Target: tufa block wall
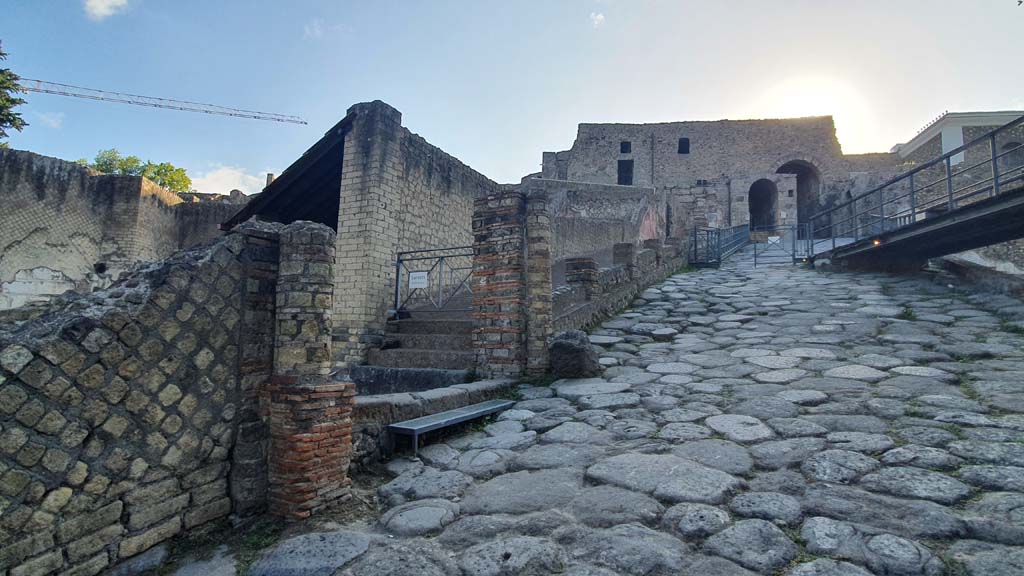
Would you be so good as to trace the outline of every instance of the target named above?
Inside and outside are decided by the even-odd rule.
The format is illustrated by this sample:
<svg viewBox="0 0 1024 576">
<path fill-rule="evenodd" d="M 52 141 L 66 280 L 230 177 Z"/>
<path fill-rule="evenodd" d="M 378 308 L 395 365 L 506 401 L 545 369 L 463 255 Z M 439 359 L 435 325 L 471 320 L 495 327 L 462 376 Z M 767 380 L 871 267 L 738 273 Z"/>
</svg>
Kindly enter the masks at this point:
<svg viewBox="0 0 1024 576">
<path fill-rule="evenodd" d="M 382 101 L 356 104 L 348 112 L 356 115 L 350 130 L 345 137 L 338 228 L 334 326 L 335 330 L 334 362 L 341 369 L 364 362 L 366 349 L 380 344 L 389 310 L 393 306 L 396 255 L 400 251 L 406 251 L 472 245 L 471 224 L 474 199 L 496 191 L 500 186 L 401 126 L 401 113 Z"/>
</svg>

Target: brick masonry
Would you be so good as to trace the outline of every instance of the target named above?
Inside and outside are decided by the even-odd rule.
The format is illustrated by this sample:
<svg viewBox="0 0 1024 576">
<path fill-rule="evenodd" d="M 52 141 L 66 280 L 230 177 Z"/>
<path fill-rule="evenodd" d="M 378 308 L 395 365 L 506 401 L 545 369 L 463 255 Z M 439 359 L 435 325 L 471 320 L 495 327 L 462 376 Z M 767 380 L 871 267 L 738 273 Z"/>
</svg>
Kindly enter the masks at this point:
<svg viewBox="0 0 1024 576">
<path fill-rule="evenodd" d="M 526 195 L 514 190 L 505 190 L 476 200 L 473 218 L 474 254 L 472 279 L 474 331 L 472 338 L 477 357 L 477 370 L 486 376 L 519 376 L 526 368 L 527 309 L 526 276 Z"/>
<path fill-rule="evenodd" d="M 333 232 L 324 226 L 298 223 L 289 226 L 248 224 L 208 247 L 179 253 L 169 260 L 144 266 L 111 288 L 86 295 L 61 297 L 31 319 L 0 324 L 0 574 L 42 574 L 65 571 L 92 575 L 188 530 L 231 515 L 249 515 L 266 508 L 268 499 L 279 514 L 283 500 L 294 504 L 286 516 L 301 515 L 344 495 L 353 385 L 329 382 Z M 309 454 L 311 459 L 268 458 L 268 454 Z M 296 490 L 280 489 L 297 477 Z"/>
<path fill-rule="evenodd" d="M 294 519 L 305 518 L 348 495 L 349 481 L 347 476 L 352 444 L 351 412 L 355 388 L 353 383 L 331 381 L 331 322 L 335 252 L 335 233 L 325 226 L 306 222 L 295 222 L 281 230 L 279 273 L 276 296 L 276 338 L 273 374 L 267 392 L 270 414 L 269 505 L 272 514 Z"/>
</svg>

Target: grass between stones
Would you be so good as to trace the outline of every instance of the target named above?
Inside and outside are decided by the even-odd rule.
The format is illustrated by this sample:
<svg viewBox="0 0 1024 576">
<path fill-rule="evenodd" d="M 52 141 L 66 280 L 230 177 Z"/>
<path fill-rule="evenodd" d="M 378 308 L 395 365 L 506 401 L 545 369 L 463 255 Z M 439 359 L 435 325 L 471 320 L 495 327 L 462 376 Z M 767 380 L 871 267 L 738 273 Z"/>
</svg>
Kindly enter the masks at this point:
<svg viewBox="0 0 1024 576">
<path fill-rule="evenodd" d="M 226 547 L 226 553 L 232 555 L 238 576 L 244 576 L 252 564 L 258 559 L 261 552 L 274 544 L 283 536 L 287 525 L 265 516 L 256 520 L 245 528 L 240 529 L 234 528 L 226 519 L 202 530 L 197 530 L 171 540 L 168 544 L 169 550 L 167 559 L 158 567 L 143 573 L 146 576 L 164 576 L 172 574 L 186 563 L 210 560 L 221 545 Z"/>
</svg>

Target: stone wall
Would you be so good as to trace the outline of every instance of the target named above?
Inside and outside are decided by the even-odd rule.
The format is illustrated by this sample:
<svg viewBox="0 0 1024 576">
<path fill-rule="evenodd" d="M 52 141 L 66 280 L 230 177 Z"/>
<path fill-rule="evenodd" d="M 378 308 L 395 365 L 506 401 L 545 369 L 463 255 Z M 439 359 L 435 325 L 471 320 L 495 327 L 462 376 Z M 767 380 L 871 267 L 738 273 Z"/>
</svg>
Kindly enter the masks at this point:
<svg viewBox="0 0 1024 576">
<path fill-rule="evenodd" d="M 682 238 L 693 226 L 726 228 L 748 222 L 750 218 L 748 197 L 755 182 L 766 179 L 776 184 L 779 199 L 774 214 L 777 225 L 805 222 L 815 213 L 833 206 L 862 191 L 855 174 L 868 171 L 889 174 L 899 163 L 897 156 L 889 153 L 842 155 L 831 116 L 793 119 L 690 122 L 636 125 L 622 124 L 581 124 L 571 150 L 544 154 L 542 178 L 606 184 L 617 184 L 619 160 L 633 161 L 633 185 L 653 188 L 667 195 L 669 208 L 666 212 L 668 235 Z M 680 153 L 681 138 L 688 138 L 688 153 Z M 808 176 L 798 176 L 795 171 L 804 171 Z"/>
<path fill-rule="evenodd" d="M 641 250 L 633 243 L 616 244 L 614 248 L 614 262 L 612 266 L 600 267 L 590 258 L 570 259 L 567 274 L 568 284 L 561 294 L 557 293 L 553 314 L 552 328 L 554 332 L 590 328 L 612 316 L 627 306 L 647 287 L 679 271 L 687 265 L 687 246 L 684 240 L 671 239 L 664 244 L 659 240 L 649 240 Z"/>
<path fill-rule="evenodd" d="M 552 289 L 553 242 L 559 241 L 552 233 L 551 217 L 561 209 L 550 197 L 549 187 L 558 195 L 562 190 L 551 183 L 530 179 L 517 189 L 510 188 L 476 201 L 473 224 L 474 238 L 473 302 L 474 318 L 473 347 L 476 352 L 478 373 L 494 377 L 540 376 L 548 370 L 547 341 L 554 331 L 587 327 L 609 316 L 626 305 L 647 286 L 686 266 L 685 243 L 679 239 L 641 238 L 608 246 L 612 253 L 613 265 L 602 269 L 592 257 L 564 258 L 562 274 L 567 285 Z"/>
<path fill-rule="evenodd" d="M 0 309 L 14 308 L 30 302 L 44 301 L 67 290 L 83 292 L 108 286 L 121 274 L 137 263 L 165 258 L 178 250 L 208 241 L 220 235 L 216 225 L 239 206 L 210 202 L 186 203 L 178 196 L 140 177 L 102 175 L 78 164 L 19 150 L 1 149 L 0 154 L 0 196 L 6 208 L 0 217 Z"/>
<path fill-rule="evenodd" d="M 32 319 L 0 326 L 0 572 L 13 575 L 58 573 L 91 574 L 136 556 L 179 533 L 231 515 L 247 515 L 266 508 L 283 515 L 302 516 L 346 495 L 348 446 L 351 441 L 350 409 L 352 384 L 329 382 L 330 330 L 334 235 L 327 227 L 300 222 L 285 227 L 247 223 L 210 246 L 180 253 L 163 262 L 145 265 L 108 289 L 59 298 Z"/>
<path fill-rule="evenodd" d="M 363 362 L 367 348 L 380 344 L 389 308 L 393 307 L 396 256 L 397 252 L 472 245 L 471 223 L 474 199 L 498 190 L 500 186 L 401 126 L 401 112 L 379 101 L 354 105 L 348 112 L 356 117 L 345 137 L 338 227 L 337 254 L 334 362 L 339 369 Z"/>
<path fill-rule="evenodd" d="M 552 256 L 555 261 L 575 256 L 591 255 L 595 252 L 609 250 L 613 243 L 664 237 L 666 233 L 666 214 L 668 207 L 666 195 L 651 188 L 635 187 L 534 178 L 527 178 L 522 181 L 520 188 L 530 194 L 542 193 L 546 195 L 553 229 Z"/>
</svg>

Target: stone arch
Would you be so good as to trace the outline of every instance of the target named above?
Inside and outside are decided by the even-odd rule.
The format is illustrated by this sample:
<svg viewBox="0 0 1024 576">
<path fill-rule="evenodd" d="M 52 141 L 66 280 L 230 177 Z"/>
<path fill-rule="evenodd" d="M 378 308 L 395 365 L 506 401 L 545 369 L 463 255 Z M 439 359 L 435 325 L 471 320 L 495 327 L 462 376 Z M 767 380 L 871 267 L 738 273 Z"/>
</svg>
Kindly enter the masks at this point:
<svg viewBox="0 0 1024 576">
<path fill-rule="evenodd" d="M 778 190 L 776 184 L 771 180 L 763 178 L 754 182 L 751 186 L 748 193 L 749 223 L 751 230 L 768 227 L 776 226 L 776 216 L 778 209 Z"/>
<path fill-rule="evenodd" d="M 820 197 L 822 185 L 821 172 L 814 163 L 803 159 L 795 159 L 784 162 L 776 171 L 776 173 L 794 174 L 797 179 L 797 223 L 806 224 L 810 223 L 812 216 L 820 210 Z"/>
</svg>

